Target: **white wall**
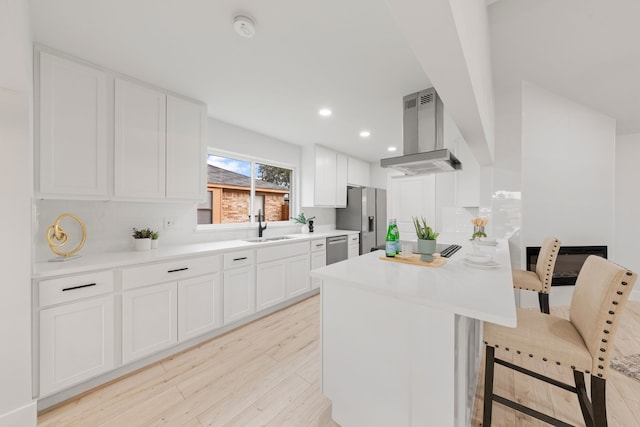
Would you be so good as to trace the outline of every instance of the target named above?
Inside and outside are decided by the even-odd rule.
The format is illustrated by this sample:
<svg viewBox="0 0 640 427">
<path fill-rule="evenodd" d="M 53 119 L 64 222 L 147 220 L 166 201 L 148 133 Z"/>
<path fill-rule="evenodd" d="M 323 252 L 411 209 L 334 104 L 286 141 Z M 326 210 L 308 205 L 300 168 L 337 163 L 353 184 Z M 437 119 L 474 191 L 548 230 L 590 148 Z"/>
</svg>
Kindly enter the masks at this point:
<svg viewBox="0 0 640 427">
<path fill-rule="evenodd" d="M 616 141 L 616 156 L 615 169 L 616 173 L 615 194 L 615 233 L 613 251 L 610 252 L 610 257 L 623 266 L 636 272 L 640 272 L 640 250 L 638 244 L 640 240 L 640 197 L 638 197 L 638 184 L 640 180 L 640 169 L 637 164 L 640 157 L 640 134 L 617 136 Z M 640 299 L 640 283 L 637 282 L 633 292 L 635 299 Z"/>
<path fill-rule="evenodd" d="M 0 56 L 2 63 L 0 70 L 0 138 L 3 154 L 0 158 L 0 168 L 2 175 L 0 182 L 0 197 L 3 207 L 0 211 L 0 223 L 4 225 L 2 234 L 4 243 L 0 248 L 0 267 L 3 273 L 0 289 L 0 360 L 0 427 L 36 426 L 36 406 L 32 400 L 31 373 L 31 205 L 32 182 L 31 94 L 31 40 L 27 0 L 0 0 Z"/>
<path fill-rule="evenodd" d="M 530 83 L 525 83 L 523 87 L 522 116 L 522 234 L 523 246 L 539 246 L 544 236 L 553 235 L 558 237 L 564 245 L 606 245 L 612 248 L 614 232 L 615 120 Z M 569 289 L 555 288 L 550 297 L 552 305 L 567 305 L 571 299 L 561 295 Z"/>
<path fill-rule="evenodd" d="M 87 241 L 81 253 L 86 254 L 107 251 L 116 251 L 129 250 L 132 246 L 130 235 L 131 228 L 149 227 L 160 231 L 160 245 L 170 245 L 253 237 L 257 236 L 257 226 L 245 226 L 204 231 L 196 231 L 196 205 L 192 203 L 128 202 L 104 202 L 37 200 L 35 206 L 35 243 L 35 260 L 42 261 L 54 257 L 48 246 L 45 236 L 46 230 L 62 212 L 71 212 L 79 216 L 85 223 L 87 230 Z M 242 154 L 265 160 L 271 160 L 299 168 L 300 164 L 301 147 L 214 119 L 208 118 L 208 147 Z M 335 209 L 318 208 L 306 209 L 304 214 L 317 217 L 314 226 L 319 230 L 335 227 Z M 265 232 L 265 236 L 298 232 L 300 227 L 270 224 Z M 175 225 L 170 229 L 164 229 L 164 220 L 167 216 L 174 219 Z M 71 220 L 69 226 L 74 227 Z"/>
</svg>

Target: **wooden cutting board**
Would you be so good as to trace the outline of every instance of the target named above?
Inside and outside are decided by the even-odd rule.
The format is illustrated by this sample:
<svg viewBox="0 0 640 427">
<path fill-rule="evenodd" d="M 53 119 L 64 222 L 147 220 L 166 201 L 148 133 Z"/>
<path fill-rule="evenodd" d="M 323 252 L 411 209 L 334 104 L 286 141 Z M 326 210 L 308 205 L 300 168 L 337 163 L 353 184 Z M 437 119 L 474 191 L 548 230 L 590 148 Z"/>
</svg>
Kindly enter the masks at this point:
<svg viewBox="0 0 640 427">
<path fill-rule="evenodd" d="M 446 258 L 442 257 L 436 258 L 431 262 L 420 261 L 420 254 L 412 254 L 412 257 L 391 257 L 381 256 L 379 259 L 389 261 L 422 266 L 431 267 L 435 268 L 440 267 L 446 263 Z"/>
</svg>

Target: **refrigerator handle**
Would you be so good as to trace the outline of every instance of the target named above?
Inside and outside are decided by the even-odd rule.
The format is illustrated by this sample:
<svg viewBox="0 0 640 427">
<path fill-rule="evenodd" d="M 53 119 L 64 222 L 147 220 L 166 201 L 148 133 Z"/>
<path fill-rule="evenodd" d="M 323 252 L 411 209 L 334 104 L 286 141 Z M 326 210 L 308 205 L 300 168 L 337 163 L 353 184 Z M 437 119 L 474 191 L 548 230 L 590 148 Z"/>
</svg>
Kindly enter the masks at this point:
<svg viewBox="0 0 640 427">
<path fill-rule="evenodd" d="M 374 217 L 375 216 L 369 216 L 368 219 L 368 232 L 375 232 Z"/>
</svg>

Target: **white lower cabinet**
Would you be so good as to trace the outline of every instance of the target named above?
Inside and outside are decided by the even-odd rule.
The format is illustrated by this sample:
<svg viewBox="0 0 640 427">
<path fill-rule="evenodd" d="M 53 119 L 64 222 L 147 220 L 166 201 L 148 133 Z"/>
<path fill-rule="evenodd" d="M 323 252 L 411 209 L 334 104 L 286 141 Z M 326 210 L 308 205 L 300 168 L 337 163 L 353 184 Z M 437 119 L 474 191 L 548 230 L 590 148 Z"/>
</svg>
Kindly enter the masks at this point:
<svg viewBox="0 0 640 427">
<path fill-rule="evenodd" d="M 108 371 L 114 368 L 114 307 L 113 294 L 40 310 L 40 396 L 47 395 Z"/>
<path fill-rule="evenodd" d="M 311 241 L 311 270 L 322 267 L 326 266 L 326 239 L 320 239 Z M 322 280 L 314 277 L 310 279 L 311 283 L 310 283 L 312 290 L 320 287 Z"/>
<path fill-rule="evenodd" d="M 222 314 L 222 290 L 220 278 L 220 274 L 216 273 L 200 277 L 178 281 L 178 341 L 183 341 L 202 334 L 222 326 L 223 315 Z"/>
<path fill-rule="evenodd" d="M 310 283 L 309 268 L 310 266 L 309 255 L 302 255 L 289 259 L 286 264 L 286 293 L 287 299 L 300 295 L 310 290 Z"/>
<path fill-rule="evenodd" d="M 115 354 L 113 276 L 112 271 L 102 271 L 39 281 L 37 285 L 39 344 L 39 395 L 44 396 L 66 388 L 113 369 L 115 365 Z"/>
<path fill-rule="evenodd" d="M 348 259 L 354 258 L 359 256 L 359 234 L 352 234 L 348 236 Z"/>
<path fill-rule="evenodd" d="M 287 279 L 285 262 L 281 260 L 258 264 L 257 268 L 257 284 L 256 307 L 258 311 L 268 308 L 281 302 L 285 301 L 287 292 L 286 279 Z"/>
<path fill-rule="evenodd" d="M 122 298 L 122 363 L 127 363 L 172 346 L 177 343 L 177 282 L 169 282 L 124 292 Z"/>
<path fill-rule="evenodd" d="M 258 311 L 272 306 L 310 290 L 309 269 L 310 264 L 309 247 L 308 241 L 285 245 L 281 245 L 257 250 L 257 278 L 256 307 Z"/>
</svg>

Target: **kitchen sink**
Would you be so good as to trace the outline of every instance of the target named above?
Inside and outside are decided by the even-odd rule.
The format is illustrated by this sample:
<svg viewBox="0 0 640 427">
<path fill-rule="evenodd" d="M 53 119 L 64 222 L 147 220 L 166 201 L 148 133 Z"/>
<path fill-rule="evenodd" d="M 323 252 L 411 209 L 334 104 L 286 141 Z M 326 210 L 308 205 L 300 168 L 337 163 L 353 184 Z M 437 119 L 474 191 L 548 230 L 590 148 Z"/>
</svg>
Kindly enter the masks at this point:
<svg viewBox="0 0 640 427">
<path fill-rule="evenodd" d="M 243 239 L 244 241 L 254 243 L 267 242 L 271 242 L 285 240 L 293 239 L 296 237 L 283 236 L 280 236 L 276 237 L 263 237 L 248 239 Z"/>
</svg>

